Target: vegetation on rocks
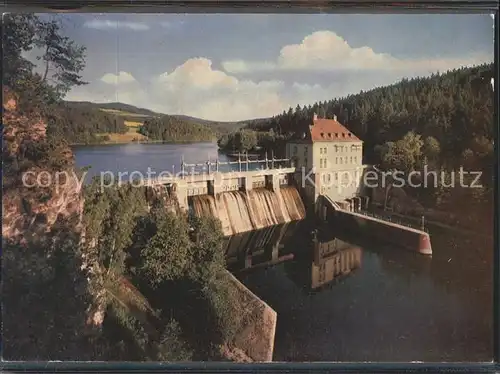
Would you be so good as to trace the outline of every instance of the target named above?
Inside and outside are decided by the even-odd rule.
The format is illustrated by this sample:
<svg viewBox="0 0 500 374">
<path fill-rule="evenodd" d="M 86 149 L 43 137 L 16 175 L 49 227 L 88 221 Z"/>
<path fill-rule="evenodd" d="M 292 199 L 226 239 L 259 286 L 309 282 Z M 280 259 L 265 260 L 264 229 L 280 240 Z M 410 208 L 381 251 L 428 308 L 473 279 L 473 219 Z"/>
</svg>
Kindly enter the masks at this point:
<svg viewBox="0 0 500 374">
<path fill-rule="evenodd" d="M 223 237 L 219 221 L 213 218 L 199 218 L 180 215 L 167 211 L 161 200 L 145 201 L 146 192 L 144 188 L 125 186 L 99 191 L 100 186 L 96 183 L 87 188 L 86 194 L 85 225 L 87 229 L 86 242 L 93 247 L 102 270 L 103 278 L 99 286 L 111 295 L 101 299 L 104 308 L 114 317 L 126 314 L 127 318 L 121 325 L 133 330 L 132 336 L 140 341 L 133 344 L 150 347 L 139 351 L 144 353 L 141 359 L 155 359 L 151 357 L 171 357 L 178 351 L 175 361 L 188 357 L 190 351 L 199 359 L 210 359 L 213 353 L 211 347 L 224 342 L 231 334 L 239 320 L 231 305 L 235 301 L 228 292 L 230 285 L 221 278 L 225 268 Z M 128 279 L 139 288 L 136 293 L 147 300 L 147 306 L 140 312 L 136 311 L 140 300 L 123 294 L 116 285 L 124 279 Z M 127 322 L 132 317 L 149 323 Z M 203 320 L 198 318 L 201 309 L 205 311 Z M 173 351 L 165 350 L 169 345 Z M 124 308 L 128 313 L 120 312 Z"/>
<path fill-rule="evenodd" d="M 207 310 L 208 315 L 217 314 L 211 319 L 222 320 L 232 317 L 210 308 L 210 302 L 198 295 L 217 297 L 220 288 L 209 286 L 225 267 L 220 223 L 212 219 L 196 219 L 168 212 L 161 199 L 149 199 L 145 189 L 128 185 L 110 187 L 102 190 L 96 181 L 81 190 L 75 180 L 62 186 L 55 183 L 46 186 L 24 187 L 21 182 L 24 171 L 45 172 L 50 176 L 62 170 L 78 178 L 81 172 L 74 169 L 73 155 L 65 140 L 72 134 L 75 139 L 89 139 L 92 134 L 79 125 L 80 121 L 90 122 L 96 131 L 106 130 L 121 131 L 122 123 L 95 111 L 95 117 L 77 109 L 68 109 L 60 99 L 71 86 L 84 84 L 80 75 L 84 65 L 84 49 L 62 35 L 57 20 L 27 15 L 7 15 L 4 19 L 4 98 L 3 105 L 4 143 L 2 149 L 4 163 L 3 228 L 3 358 L 11 360 L 146 360 L 184 361 L 195 358 L 210 359 L 210 347 L 216 340 L 218 326 L 207 326 L 199 319 L 198 308 Z M 44 69 L 41 74 L 35 71 L 34 65 L 22 55 L 35 47 L 44 51 L 39 60 Z M 194 131 L 180 130 L 181 137 L 195 135 L 201 139 L 211 132 L 201 128 Z"/>
</svg>

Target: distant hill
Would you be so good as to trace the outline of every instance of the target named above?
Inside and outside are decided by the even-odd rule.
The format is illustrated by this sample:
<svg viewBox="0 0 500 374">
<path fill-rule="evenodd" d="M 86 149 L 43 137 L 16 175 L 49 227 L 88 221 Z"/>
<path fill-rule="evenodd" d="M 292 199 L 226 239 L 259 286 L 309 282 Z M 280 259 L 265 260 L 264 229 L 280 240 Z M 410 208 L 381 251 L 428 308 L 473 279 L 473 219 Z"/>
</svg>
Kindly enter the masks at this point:
<svg viewBox="0 0 500 374">
<path fill-rule="evenodd" d="M 191 123 L 208 126 L 217 132 L 230 132 L 241 128 L 256 121 L 264 121 L 268 119 L 230 122 L 207 120 L 185 115 L 167 114 L 152 111 L 152 110 L 141 108 L 131 105 L 118 102 L 106 103 L 94 103 L 86 101 L 65 101 L 66 105 L 72 108 L 96 108 L 111 114 L 116 114 L 129 121 L 136 121 L 141 122 L 148 118 L 156 118 L 169 115 L 168 116 L 179 120 Z"/>
<path fill-rule="evenodd" d="M 198 141 L 209 141 L 224 133 L 230 132 L 245 126 L 248 122 L 221 122 L 206 120 L 184 115 L 171 115 L 155 112 L 151 110 L 117 102 L 111 103 L 100 103 L 69 101 L 64 101 L 59 106 L 57 115 L 52 122 L 51 132 L 62 137 L 72 144 L 113 143 L 125 143 L 133 141 L 156 141 L 175 142 Z"/>
<path fill-rule="evenodd" d="M 219 132 L 230 132 L 238 130 L 256 121 L 267 121 L 268 119 L 249 120 L 239 121 L 219 121 L 207 120 L 189 116 L 185 115 L 171 115 L 178 119 L 182 119 L 190 122 L 208 126 Z"/>
<path fill-rule="evenodd" d="M 151 117 L 155 117 L 163 115 L 162 113 L 157 113 L 148 109 L 143 108 L 139 108 L 132 105 L 117 102 L 109 103 L 94 103 L 86 101 L 65 101 L 66 105 L 73 107 L 90 107 L 97 108 L 112 112 L 113 111 L 126 113 L 136 115 L 146 116 Z"/>
</svg>

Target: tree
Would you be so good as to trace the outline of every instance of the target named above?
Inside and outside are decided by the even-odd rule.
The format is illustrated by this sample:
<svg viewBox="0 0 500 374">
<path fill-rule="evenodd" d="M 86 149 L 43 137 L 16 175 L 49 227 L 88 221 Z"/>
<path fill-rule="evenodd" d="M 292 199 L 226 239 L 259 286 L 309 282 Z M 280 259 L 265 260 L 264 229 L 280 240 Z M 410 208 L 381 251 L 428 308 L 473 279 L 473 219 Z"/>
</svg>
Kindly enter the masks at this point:
<svg viewBox="0 0 500 374">
<path fill-rule="evenodd" d="M 61 95 L 65 94 L 74 86 L 78 86 L 86 84 L 79 73 L 82 71 L 85 65 L 85 55 L 86 47 L 78 45 L 69 38 L 61 34 L 61 27 L 60 22 L 56 19 L 45 21 L 38 19 L 36 36 L 33 44 L 44 52 L 41 56 L 37 56 L 37 60 L 43 61 L 44 68 L 42 78 L 43 82 L 51 81 L 55 87 L 57 93 Z M 51 76 L 48 72 L 52 72 Z"/>
<path fill-rule="evenodd" d="M 412 132 L 408 132 L 403 138 L 395 142 L 387 142 L 382 148 L 378 148 L 381 155 L 383 165 L 388 168 L 395 168 L 402 171 L 409 172 L 415 169 L 421 160 L 423 141 L 421 140 L 421 136 Z"/>
<path fill-rule="evenodd" d="M 34 64 L 23 57 L 22 53 L 31 50 L 33 46 L 33 41 L 36 31 L 36 17 L 32 14 L 17 13 L 4 15 L 3 20 L 2 40 L 3 52 L 3 84 L 12 88 L 16 87 L 16 83 L 25 79 L 27 75 L 31 74 Z"/>
<path fill-rule="evenodd" d="M 190 253 L 189 257 L 191 264 L 188 268 L 190 278 L 200 283 L 208 283 L 212 281 L 217 274 L 225 269 L 225 250 L 223 247 L 223 234 L 221 224 L 219 218 L 209 217 L 190 217 L 190 225 L 193 231 L 192 236 L 193 245 L 190 248 Z"/>
<path fill-rule="evenodd" d="M 174 116 L 165 115 L 158 118 L 151 118 L 146 120 L 140 128 L 139 133 L 155 140 L 161 140 L 165 142 L 199 141 L 211 141 L 215 136 L 214 131 L 209 127 L 205 125 L 195 123 L 190 120 L 188 120 Z"/>
<path fill-rule="evenodd" d="M 439 159 L 441 149 L 439 143 L 435 137 L 429 136 L 424 139 L 424 141 L 422 151 L 422 152 L 424 156 L 428 161 L 432 163 L 436 163 Z"/>
<path fill-rule="evenodd" d="M 145 247 L 141 250 L 141 257 L 142 263 L 140 267 L 140 272 L 153 288 L 157 287 L 166 280 L 175 280 L 185 276 L 189 260 L 188 255 L 191 249 L 191 244 L 188 233 L 189 229 L 187 223 L 184 219 L 177 217 L 172 213 L 167 212 L 164 219 L 159 222 L 157 232 L 149 241 Z"/>
<path fill-rule="evenodd" d="M 257 144 L 257 135 L 255 131 L 249 130 L 241 130 L 236 133 L 235 140 L 235 147 L 241 152 L 245 152 L 250 150 L 254 148 Z"/>
<path fill-rule="evenodd" d="M 170 362 L 179 362 L 192 360 L 192 356 L 193 354 L 190 349 L 182 338 L 182 331 L 179 325 L 175 320 L 171 320 L 165 327 L 160 337 L 160 341 L 157 350 L 157 355 L 156 360 Z"/>
<path fill-rule="evenodd" d="M 22 110 L 25 103 L 31 103 L 29 107 L 40 108 L 58 101 L 72 86 L 85 84 L 79 75 L 85 64 L 85 47 L 79 46 L 73 41 L 67 37 L 62 35 L 60 24 L 57 19 L 46 21 L 33 14 L 10 14 L 4 17 L 3 34 L 3 84 L 9 87 L 19 94 L 23 99 L 19 106 Z M 42 50 L 42 55 L 37 57 L 38 61 L 43 61 L 44 71 L 42 75 L 33 71 L 35 64 L 24 57 L 23 53 L 34 51 L 34 47 Z"/>
</svg>

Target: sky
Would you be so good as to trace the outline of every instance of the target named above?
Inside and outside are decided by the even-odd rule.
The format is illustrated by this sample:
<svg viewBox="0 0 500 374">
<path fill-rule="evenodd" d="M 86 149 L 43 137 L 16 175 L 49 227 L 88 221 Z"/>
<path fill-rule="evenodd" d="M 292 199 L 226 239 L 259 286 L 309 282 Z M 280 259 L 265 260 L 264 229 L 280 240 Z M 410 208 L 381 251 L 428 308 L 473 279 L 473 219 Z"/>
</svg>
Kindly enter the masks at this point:
<svg viewBox="0 0 500 374">
<path fill-rule="evenodd" d="M 88 49 L 83 77 L 89 84 L 72 89 L 66 96 L 67 100 L 102 102 L 121 102 L 167 114 L 183 114 L 216 121 L 236 121 L 276 115 L 291 107 L 337 98 L 393 83 L 405 77 L 424 76 L 460 67 L 492 62 L 494 58 L 494 33 L 492 16 L 488 14 L 288 14 L 64 14 L 63 33 Z"/>
</svg>

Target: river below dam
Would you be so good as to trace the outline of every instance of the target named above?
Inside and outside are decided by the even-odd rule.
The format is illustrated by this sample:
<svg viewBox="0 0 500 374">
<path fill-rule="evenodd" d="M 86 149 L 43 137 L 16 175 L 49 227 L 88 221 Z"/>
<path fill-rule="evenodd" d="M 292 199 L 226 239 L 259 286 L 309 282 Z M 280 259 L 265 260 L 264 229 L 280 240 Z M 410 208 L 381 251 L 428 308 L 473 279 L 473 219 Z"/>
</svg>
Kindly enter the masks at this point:
<svg viewBox="0 0 500 374">
<path fill-rule="evenodd" d="M 316 240 L 311 233 L 312 228 L 307 219 L 232 236 L 227 238 L 228 267 L 245 285 L 274 309 L 278 315 L 273 361 L 491 361 L 493 346 L 492 330 L 493 326 L 492 285 L 493 244 L 491 239 L 473 238 L 445 232 L 431 233 L 433 256 L 429 257 L 397 248 L 382 246 L 370 241 L 320 229 Z M 80 167 L 93 166 L 86 177 L 90 178 L 104 171 L 147 173 L 148 167 L 158 171 L 179 169 L 182 157 L 187 163 L 204 162 L 209 158 L 225 161 L 224 155 L 218 154 L 216 143 L 196 143 L 192 144 L 137 144 L 75 147 L 76 164 Z M 270 267 L 258 267 L 264 262 L 292 255 L 292 259 Z"/>
</svg>

